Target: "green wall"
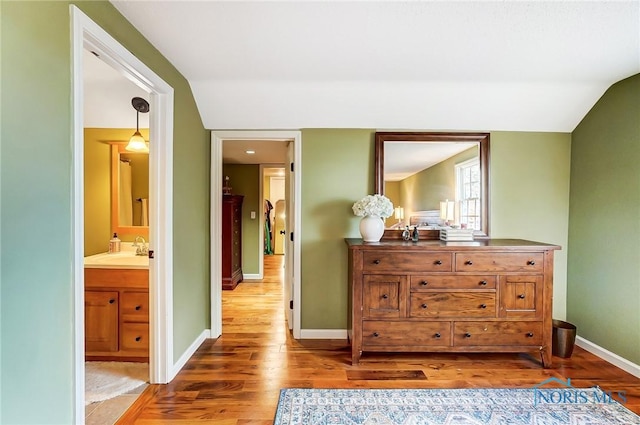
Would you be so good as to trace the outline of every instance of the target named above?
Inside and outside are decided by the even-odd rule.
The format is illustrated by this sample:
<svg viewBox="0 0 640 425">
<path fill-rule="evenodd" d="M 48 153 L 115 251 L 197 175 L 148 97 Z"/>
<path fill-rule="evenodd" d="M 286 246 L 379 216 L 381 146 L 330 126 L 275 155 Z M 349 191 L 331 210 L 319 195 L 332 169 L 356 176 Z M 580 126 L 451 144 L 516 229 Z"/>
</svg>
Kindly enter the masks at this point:
<svg viewBox="0 0 640 425">
<path fill-rule="evenodd" d="M 15 424 L 68 424 L 74 422 L 73 308 L 72 259 L 73 246 L 72 221 L 72 162 L 71 55 L 69 2 L 3 2 L 1 6 L 1 108 L 2 112 L 0 166 L 1 243 L 0 300 L 1 328 L 0 422 Z M 165 255 L 173 255 L 174 360 L 209 326 L 209 169 L 210 145 L 208 132 L 204 129 L 188 83 L 170 63 L 123 18 L 108 1 L 77 2 L 81 9 L 174 88 L 174 209 L 174 253 L 157 253 L 158 262 Z"/>
<path fill-rule="evenodd" d="M 259 194 L 260 174 L 260 165 L 223 164 L 223 176 L 229 176 L 233 195 L 243 195 L 242 222 L 242 270 L 244 275 L 259 273 L 259 258 L 262 253 L 262 245 L 260 229 L 260 215 L 263 211 L 262 204 Z M 252 220 L 250 214 L 253 210 L 256 214 L 256 218 Z"/>
<path fill-rule="evenodd" d="M 568 274 L 568 319 L 576 325 L 580 336 L 635 363 L 640 365 L 640 126 L 640 74 L 613 84 L 572 133 L 571 181 Z"/>
<path fill-rule="evenodd" d="M 301 265 L 302 329 L 345 329 L 347 321 L 347 251 L 344 237 L 360 237 L 358 229 L 359 217 L 354 216 L 351 207 L 355 201 L 374 191 L 374 130 L 347 129 L 341 130 L 308 129 L 302 131 L 302 207 Z M 492 237 L 521 238 L 562 245 L 562 251 L 556 251 L 554 280 L 554 317 L 564 319 L 566 312 L 566 257 L 569 199 L 570 152 L 571 142 L 570 133 L 491 132 L 490 189 L 491 202 L 490 231 Z"/>
</svg>

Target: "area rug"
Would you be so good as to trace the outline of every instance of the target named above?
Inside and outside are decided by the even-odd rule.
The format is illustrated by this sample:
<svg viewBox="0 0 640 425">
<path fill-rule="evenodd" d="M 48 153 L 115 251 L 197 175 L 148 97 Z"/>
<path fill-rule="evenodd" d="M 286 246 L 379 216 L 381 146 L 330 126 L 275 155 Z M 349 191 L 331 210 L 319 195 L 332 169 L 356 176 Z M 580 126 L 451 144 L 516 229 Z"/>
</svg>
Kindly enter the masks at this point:
<svg viewBox="0 0 640 425">
<path fill-rule="evenodd" d="M 399 390 L 375 389 L 282 389 L 273 425 L 327 425 L 331 424 L 350 425 L 474 425 L 499 424 L 520 425 L 555 425 L 578 424 L 601 425 L 623 425 L 640 424 L 640 417 L 632 412 L 597 388 L 581 389 L 572 388 L 543 389 L 407 389 Z"/>
<path fill-rule="evenodd" d="M 85 404 L 88 404 L 109 399 L 125 393 L 134 389 L 148 382 L 149 370 L 149 363 L 121 362 L 96 362 L 92 361 L 85 363 Z"/>
</svg>

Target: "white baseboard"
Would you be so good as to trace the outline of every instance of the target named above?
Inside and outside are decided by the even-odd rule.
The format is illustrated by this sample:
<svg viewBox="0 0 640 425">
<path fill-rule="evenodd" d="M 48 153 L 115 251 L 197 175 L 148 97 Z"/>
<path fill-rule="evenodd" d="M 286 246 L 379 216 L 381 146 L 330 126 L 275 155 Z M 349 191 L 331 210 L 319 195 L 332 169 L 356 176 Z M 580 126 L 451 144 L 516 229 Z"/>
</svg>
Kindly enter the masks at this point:
<svg viewBox="0 0 640 425">
<path fill-rule="evenodd" d="M 170 375 L 168 381 L 169 383 L 181 370 L 187 362 L 199 347 L 206 339 L 210 338 L 211 332 L 209 329 L 205 329 L 192 343 L 184 352 L 173 366 L 171 373 L 171 377 Z"/>
<path fill-rule="evenodd" d="M 263 279 L 263 275 L 261 274 L 243 274 L 243 280 L 261 280 Z"/>
<path fill-rule="evenodd" d="M 633 375 L 640 378 L 640 366 L 622 357 L 599 346 L 577 335 L 576 340 L 576 345 L 586 350 L 608 362 Z"/>
<path fill-rule="evenodd" d="M 347 330 L 343 329 L 301 329 L 301 339 L 347 339 Z"/>
</svg>

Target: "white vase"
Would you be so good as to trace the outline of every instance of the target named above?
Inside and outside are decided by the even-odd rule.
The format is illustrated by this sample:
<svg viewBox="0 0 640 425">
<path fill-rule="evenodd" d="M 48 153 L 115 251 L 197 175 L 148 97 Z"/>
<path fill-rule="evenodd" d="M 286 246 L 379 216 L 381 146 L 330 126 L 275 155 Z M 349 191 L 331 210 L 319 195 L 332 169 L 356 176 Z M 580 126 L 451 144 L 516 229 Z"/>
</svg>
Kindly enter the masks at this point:
<svg viewBox="0 0 640 425">
<path fill-rule="evenodd" d="M 362 238 L 364 242 L 379 242 L 384 232 L 384 223 L 382 219 L 378 216 L 364 216 L 360 222 L 359 228 Z"/>
</svg>

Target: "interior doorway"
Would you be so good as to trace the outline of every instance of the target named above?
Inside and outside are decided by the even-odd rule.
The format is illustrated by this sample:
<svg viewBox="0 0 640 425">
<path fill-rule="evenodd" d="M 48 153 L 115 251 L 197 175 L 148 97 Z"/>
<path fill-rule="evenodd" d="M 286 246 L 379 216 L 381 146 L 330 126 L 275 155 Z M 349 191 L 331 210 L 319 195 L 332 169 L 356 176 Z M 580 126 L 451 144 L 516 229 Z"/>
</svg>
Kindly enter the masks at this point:
<svg viewBox="0 0 640 425">
<path fill-rule="evenodd" d="M 172 194 L 173 98 L 173 89 L 157 75 L 74 5 L 70 5 L 72 30 L 73 102 L 73 253 L 74 323 L 74 352 L 75 423 L 83 423 L 85 414 L 85 382 L 84 251 L 84 80 L 83 54 L 86 49 L 99 56 L 102 60 L 150 95 L 150 103 L 154 105 L 154 112 L 150 118 L 150 138 L 154 141 L 149 153 L 149 210 L 151 219 L 149 230 L 150 248 L 158 253 L 172 253 Z M 149 261 L 149 294 L 150 314 L 149 324 L 150 383 L 166 383 L 176 374 L 173 370 L 172 289 L 172 255 L 163 255 L 163 262 Z"/>
<path fill-rule="evenodd" d="M 262 142 L 286 141 L 289 147 L 286 154 L 285 175 L 289 175 L 284 186 L 289 185 L 290 196 L 287 197 L 287 228 L 285 237 L 288 266 L 285 273 L 285 287 L 289 287 L 290 301 L 286 300 L 286 309 L 288 313 L 290 330 L 292 329 L 294 338 L 300 338 L 300 284 L 299 280 L 300 272 L 300 244 L 299 237 L 294 236 L 300 234 L 299 226 L 300 220 L 300 186 L 301 132 L 295 131 L 212 131 L 211 189 L 211 334 L 214 338 L 222 335 L 222 291 L 221 272 L 222 268 L 221 257 L 221 210 L 223 187 L 223 143 L 232 142 L 239 144 L 248 140 Z M 264 199 L 262 193 L 259 199 Z"/>
</svg>

